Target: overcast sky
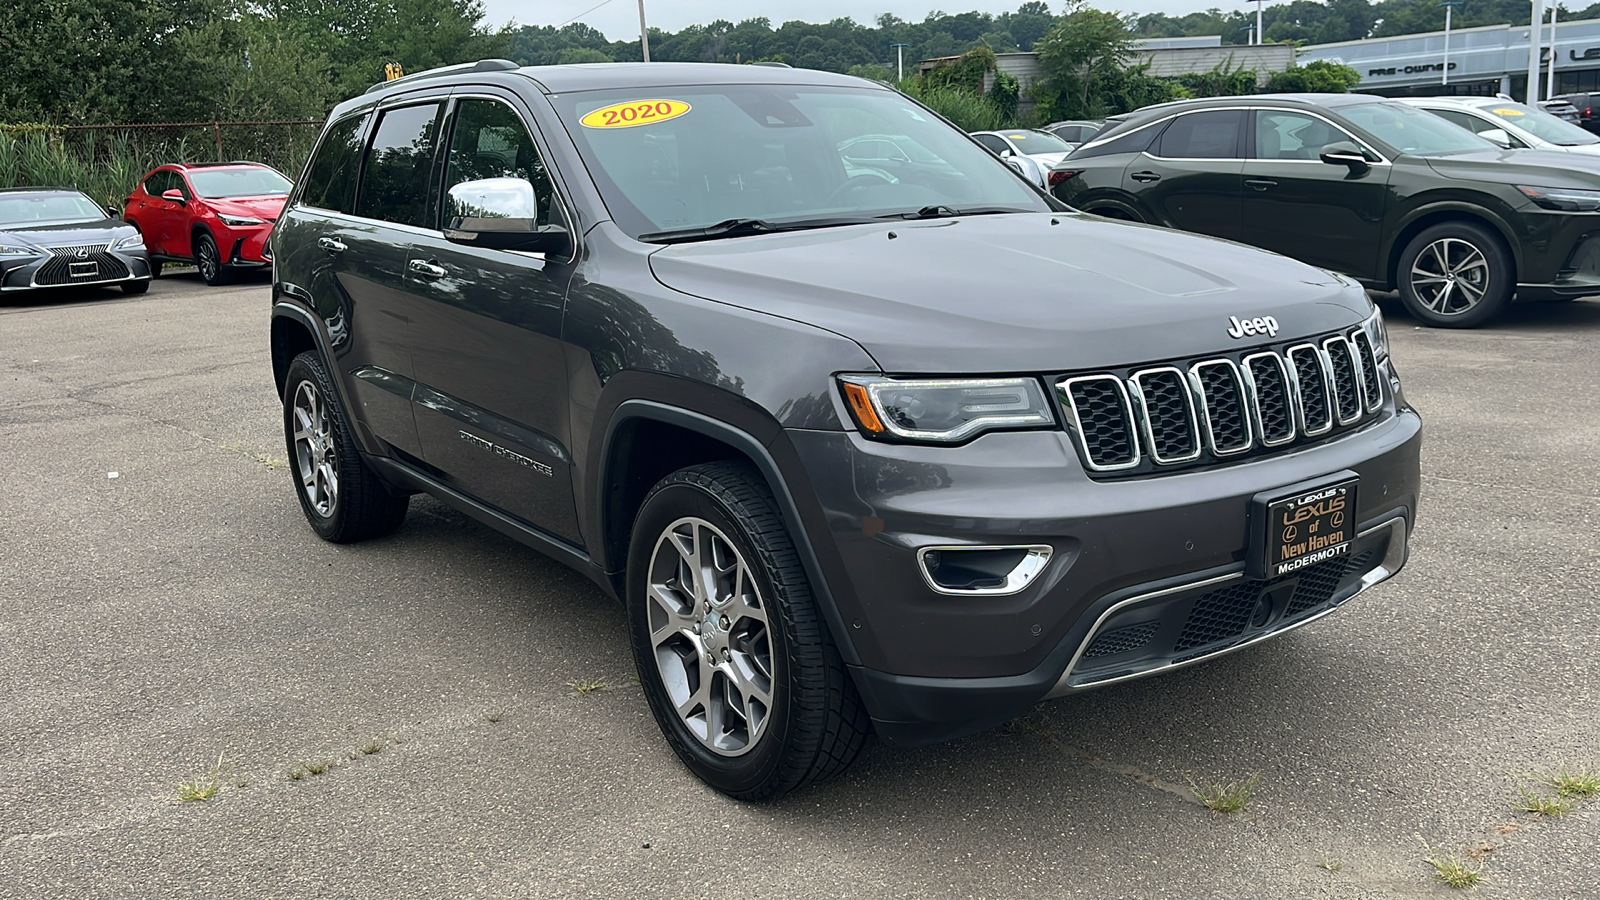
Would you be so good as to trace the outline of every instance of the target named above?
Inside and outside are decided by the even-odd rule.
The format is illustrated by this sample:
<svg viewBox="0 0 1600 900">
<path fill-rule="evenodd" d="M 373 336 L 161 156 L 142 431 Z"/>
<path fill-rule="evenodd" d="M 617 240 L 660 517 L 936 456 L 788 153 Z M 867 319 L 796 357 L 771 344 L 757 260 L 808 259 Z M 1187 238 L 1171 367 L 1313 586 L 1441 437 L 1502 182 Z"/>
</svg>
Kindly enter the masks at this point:
<svg viewBox="0 0 1600 900">
<path fill-rule="evenodd" d="M 862 24 L 873 24 L 880 13 L 891 12 L 908 21 L 922 21 L 932 9 L 955 13 L 977 10 L 995 14 L 1015 10 L 1024 0 L 823 0 L 644 0 L 649 25 L 674 33 L 687 25 L 707 23 L 720 18 L 734 22 L 758 16 L 768 17 L 775 26 L 794 19 L 820 23 L 847 16 Z M 638 39 L 638 0 L 612 0 L 585 14 L 601 0 L 483 0 L 487 23 L 496 26 L 513 19 L 520 25 L 561 25 L 575 18 L 601 31 L 611 40 Z M 1162 12 L 1182 14 L 1214 6 L 1229 10 L 1245 7 L 1246 0 L 1100 0 L 1094 6 L 1131 13 Z M 1064 3 L 1051 0 L 1051 9 L 1059 14 Z"/>
</svg>

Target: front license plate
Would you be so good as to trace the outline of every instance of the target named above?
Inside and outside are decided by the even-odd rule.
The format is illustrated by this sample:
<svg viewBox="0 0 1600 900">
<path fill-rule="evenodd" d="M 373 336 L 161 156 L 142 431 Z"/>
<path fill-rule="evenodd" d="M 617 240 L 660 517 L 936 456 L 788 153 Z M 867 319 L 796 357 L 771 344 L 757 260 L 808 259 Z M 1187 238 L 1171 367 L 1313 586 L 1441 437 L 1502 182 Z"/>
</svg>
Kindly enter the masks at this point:
<svg viewBox="0 0 1600 900">
<path fill-rule="evenodd" d="M 99 275 L 97 262 L 85 262 L 83 263 L 73 263 L 69 265 L 69 277 L 76 278 L 91 278 Z"/>
<path fill-rule="evenodd" d="M 1308 490 L 1268 502 L 1266 511 L 1265 558 L 1262 570 L 1270 578 L 1285 576 L 1321 562 L 1349 554 L 1354 537 L 1357 479 L 1350 479 Z"/>
</svg>

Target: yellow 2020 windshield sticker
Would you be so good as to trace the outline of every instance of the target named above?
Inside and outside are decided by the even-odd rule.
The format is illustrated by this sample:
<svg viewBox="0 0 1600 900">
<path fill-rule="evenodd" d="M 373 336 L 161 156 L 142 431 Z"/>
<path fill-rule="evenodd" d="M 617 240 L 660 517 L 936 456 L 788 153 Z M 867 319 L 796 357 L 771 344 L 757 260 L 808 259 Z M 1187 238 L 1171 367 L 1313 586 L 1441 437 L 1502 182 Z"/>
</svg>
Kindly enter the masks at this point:
<svg viewBox="0 0 1600 900">
<path fill-rule="evenodd" d="M 685 101 L 665 99 L 652 99 L 623 102 L 600 108 L 586 114 L 579 120 L 583 126 L 591 128 L 613 128 L 628 127 L 662 121 L 689 113 L 691 105 Z"/>
</svg>

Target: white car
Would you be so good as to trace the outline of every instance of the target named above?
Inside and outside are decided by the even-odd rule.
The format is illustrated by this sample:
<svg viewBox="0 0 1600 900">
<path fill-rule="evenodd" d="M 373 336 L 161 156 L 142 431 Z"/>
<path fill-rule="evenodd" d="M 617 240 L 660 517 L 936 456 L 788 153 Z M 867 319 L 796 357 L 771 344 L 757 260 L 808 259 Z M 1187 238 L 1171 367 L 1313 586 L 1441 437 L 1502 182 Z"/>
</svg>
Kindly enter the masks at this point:
<svg viewBox="0 0 1600 900">
<path fill-rule="evenodd" d="M 1561 151 L 1600 156 L 1600 137 L 1547 111 L 1501 97 L 1457 96 L 1425 98 L 1400 98 L 1399 102 L 1425 110 L 1508 148 L 1529 148 Z"/>
<path fill-rule="evenodd" d="M 1074 149 L 1072 145 L 1050 133 L 1033 129 L 1014 129 L 1001 131 L 982 131 L 972 133 L 972 137 L 1004 159 L 1019 157 L 1031 160 L 1041 172 L 1046 173 L 1061 161 Z M 1024 175 L 1031 175 L 1027 170 L 1035 167 L 1024 165 Z M 1043 180 L 1033 179 L 1043 186 Z"/>
</svg>

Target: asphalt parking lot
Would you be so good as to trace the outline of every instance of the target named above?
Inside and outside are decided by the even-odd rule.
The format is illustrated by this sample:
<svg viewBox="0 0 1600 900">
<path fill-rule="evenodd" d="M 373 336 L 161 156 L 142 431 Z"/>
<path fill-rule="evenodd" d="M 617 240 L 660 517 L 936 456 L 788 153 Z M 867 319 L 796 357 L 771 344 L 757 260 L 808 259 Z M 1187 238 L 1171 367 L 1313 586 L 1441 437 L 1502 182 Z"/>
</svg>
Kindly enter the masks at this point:
<svg viewBox="0 0 1600 900">
<path fill-rule="evenodd" d="M 114 292 L 0 301 L 0 867 L 0 898 L 167 897 L 811 897 L 1376 898 L 1448 896 L 1424 856 L 1457 854 L 1485 874 L 1476 897 L 1600 897 L 1600 797 L 1563 816 L 1532 816 L 1511 806 L 1538 776 L 1562 769 L 1600 770 L 1600 539 L 1600 299 L 1518 309 L 1496 328 L 1467 332 L 1417 329 L 1395 303 L 1385 303 L 1398 370 L 1426 422 L 1423 506 L 1409 566 L 1397 579 L 1301 631 L 1196 668 L 1053 702 L 1013 727 L 913 753 L 872 746 L 844 779 L 763 808 L 731 802 L 697 782 L 668 751 L 633 681 L 621 609 L 575 574 L 430 500 L 418 500 L 397 535 L 359 546 L 324 544 L 306 527 L 293 495 L 267 357 L 268 288 L 261 281 L 214 290 L 180 274 L 131 299 Z M 1260 776 L 1253 801 L 1228 816 L 1204 809 L 1187 785 Z M 205 802 L 178 802 L 176 786 L 216 769 L 221 790 Z"/>
</svg>

